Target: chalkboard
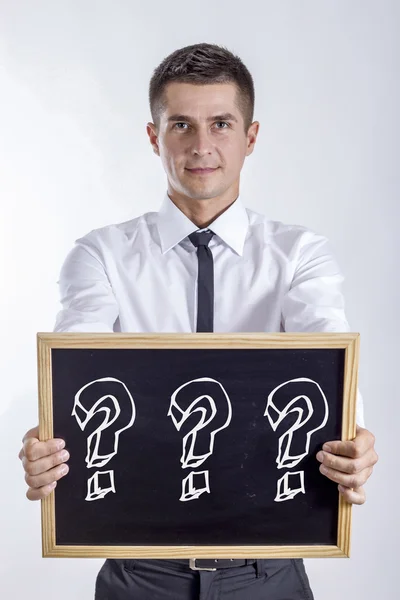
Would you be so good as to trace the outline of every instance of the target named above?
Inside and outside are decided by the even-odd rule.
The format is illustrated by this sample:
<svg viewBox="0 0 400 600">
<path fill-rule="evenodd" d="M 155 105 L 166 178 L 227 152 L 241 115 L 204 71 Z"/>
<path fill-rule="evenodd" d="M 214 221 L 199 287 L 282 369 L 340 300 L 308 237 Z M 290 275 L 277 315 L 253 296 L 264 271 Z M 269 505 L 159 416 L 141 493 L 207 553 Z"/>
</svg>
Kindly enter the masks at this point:
<svg viewBox="0 0 400 600">
<path fill-rule="evenodd" d="M 40 439 L 63 438 L 70 454 L 68 474 L 42 503 L 43 556 L 196 557 L 349 556 L 350 506 L 338 493 L 337 485 L 320 473 L 316 455 L 325 441 L 354 438 L 359 334 L 119 334 L 38 333 Z"/>
</svg>

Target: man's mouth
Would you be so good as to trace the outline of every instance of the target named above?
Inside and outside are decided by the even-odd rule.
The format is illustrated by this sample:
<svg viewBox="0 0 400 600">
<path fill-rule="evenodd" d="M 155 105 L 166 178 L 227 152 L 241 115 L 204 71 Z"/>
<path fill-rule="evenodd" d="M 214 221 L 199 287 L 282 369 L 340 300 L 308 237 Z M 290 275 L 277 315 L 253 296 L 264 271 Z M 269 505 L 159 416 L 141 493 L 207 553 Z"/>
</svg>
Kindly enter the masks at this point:
<svg viewBox="0 0 400 600">
<path fill-rule="evenodd" d="M 214 172 L 218 167 L 216 168 L 202 168 L 186 169 L 190 172 L 194 174 L 206 174 Z"/>
</svg>

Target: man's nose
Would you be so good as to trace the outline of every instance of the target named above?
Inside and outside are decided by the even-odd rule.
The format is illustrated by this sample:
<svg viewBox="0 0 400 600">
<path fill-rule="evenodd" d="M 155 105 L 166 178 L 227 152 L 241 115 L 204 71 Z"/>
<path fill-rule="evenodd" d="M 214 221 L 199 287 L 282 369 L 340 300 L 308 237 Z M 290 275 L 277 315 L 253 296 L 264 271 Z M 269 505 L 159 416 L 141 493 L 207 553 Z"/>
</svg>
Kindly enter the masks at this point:
<svg viewBox="0 0 400 600">
<path fill-rule="evenodd" d="M 205 129 L 201 129 L 196 132 L 193 137 L 192 142 L 192 153 L 200 155 L 204 155 L 212 151 L 213 145 L 211 141 L 209 132 Z"/>
</svg>

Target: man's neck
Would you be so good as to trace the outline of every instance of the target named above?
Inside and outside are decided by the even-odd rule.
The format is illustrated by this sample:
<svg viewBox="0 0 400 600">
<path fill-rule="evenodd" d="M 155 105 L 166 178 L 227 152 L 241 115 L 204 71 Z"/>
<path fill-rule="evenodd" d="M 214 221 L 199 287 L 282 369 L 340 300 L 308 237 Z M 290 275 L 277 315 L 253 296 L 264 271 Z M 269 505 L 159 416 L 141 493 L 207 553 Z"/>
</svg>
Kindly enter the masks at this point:
<svg viewBox="0 0 400 600">
<path fill-rule="evenodd" d="M 168 192 L 169 197 L 174 204 L 200 229 L 208 227 L 213 221 L 230 207 L 236 199 L 238 195 L 238 192 L 233 199 L 231 198 L 224 199 L 220 198 L 203 199 L 199 200 L 184 197 Z"/>
</svg>

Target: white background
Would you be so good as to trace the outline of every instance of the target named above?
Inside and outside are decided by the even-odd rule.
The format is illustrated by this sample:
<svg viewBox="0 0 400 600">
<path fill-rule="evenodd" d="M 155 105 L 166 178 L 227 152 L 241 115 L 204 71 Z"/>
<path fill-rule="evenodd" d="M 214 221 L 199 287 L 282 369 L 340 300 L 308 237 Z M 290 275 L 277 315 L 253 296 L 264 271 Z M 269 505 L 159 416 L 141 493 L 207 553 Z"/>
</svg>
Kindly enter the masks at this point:
<svg viewBox="0 0 400 600">
<path fill-rule="evenodd" d="M 97 227 L 126 220 L 160 206 L 167 183 L 160 159 L 152 151 L 145 128 L 151 119 L 148 104 L 148 86 L 153 70 L 166 55 L 179 47 L 204 41 L 224 45 L 242 58 L 254 77 L 256 92 L 255 118 L 261 125 L 254 153 L 245 161 L 240 187 L 248 207 L 280 221 L 305 225 L 329 237 L 345 277 L 346 313 L 353 331 L 361 332 L 359 385 L 364 398 L 366 426 L 376 435 L 380 459 L 367 486 L 367 503 L 353 508 L 352 558 L 305 560 L 316 600 L 397 598 L 399 513 L 398 452 L 399 389 L 397 384 L 399 325 L 399 272 L 398 255 L 399 143 L 400 3 L 395 0 L 269 1 L 136 2 L 132 1 L 42 1 L 2 0 L 0 7 L 0 235 L 2 391 L 0 402 L 0 528 L 0 595 L 6 599 L 92 599 L 95 577 L 103 561 L 91 559 L 41 559 L 40 505 L 25 498 L 26 485 L 18 455 L 23 434 L 37 422 L 36 331 L 52 331 L 59 305 L 57 281 L 61 264 L 76 238 Z"/>
</svg>

